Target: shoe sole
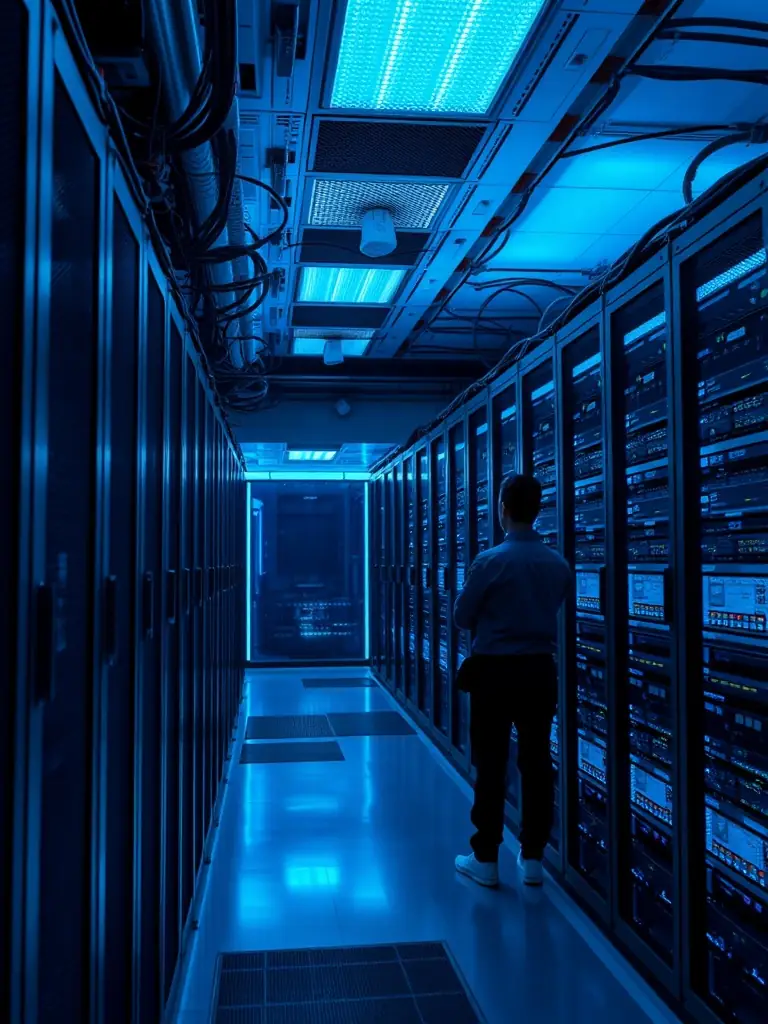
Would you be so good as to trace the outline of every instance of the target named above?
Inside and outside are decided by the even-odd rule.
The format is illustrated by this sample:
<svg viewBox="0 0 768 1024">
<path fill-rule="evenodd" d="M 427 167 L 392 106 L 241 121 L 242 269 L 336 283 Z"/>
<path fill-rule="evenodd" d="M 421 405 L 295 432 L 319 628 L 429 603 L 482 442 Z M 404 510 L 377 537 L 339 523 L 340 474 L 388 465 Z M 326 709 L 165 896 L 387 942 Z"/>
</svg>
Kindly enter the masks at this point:
<svg viewBox="0 0 768 1024">
<path fill-rule="evenodd" d="M 542 887 L 544 880 L 534 881 L 523 879 L 523 884 L 529 887 Z"/>
<path fill-rule="evenodd" d="M 463 876 L 468 878 L 475 882 L 475 883 L 488 888 L 497 888 L 499 885 L 499 880 L 484 880 L 467 870 L 456 866 L 456 871 Z"/>
</svg>

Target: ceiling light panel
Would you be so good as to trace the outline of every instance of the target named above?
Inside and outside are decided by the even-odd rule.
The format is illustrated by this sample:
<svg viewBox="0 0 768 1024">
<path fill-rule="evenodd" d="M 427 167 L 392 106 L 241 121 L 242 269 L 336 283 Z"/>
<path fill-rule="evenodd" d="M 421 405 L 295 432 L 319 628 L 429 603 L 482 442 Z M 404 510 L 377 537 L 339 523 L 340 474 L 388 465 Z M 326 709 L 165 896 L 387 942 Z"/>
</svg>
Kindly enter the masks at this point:
<svg viewBox="0 0 768 1024">
<path fill-rule="evenodd" d="M 474 114 L 486 114 L 518 54 L 546 0 L 348 0 L 330 106 L 347 109 Z"/>
<path fill-rule="evenodd" d="M 333 461 L 338 454 L 338 450 L 289 450 L 287 454 L 288 461 L 317 462 L 326 462 Z"/>
<path fill-rule="evenodd" d="M 395 294 L 403 278 L 405 271 L 401 269 L 310 267 L 303 267 L 301 273 L 298 297 L 299 302 L 318 303 L 363 304 L 388 304 Z"/>
<path fill-rule="evenodd" d="M 292 345 L 292 354 L 298 356 L 322 356 L 327 342 L 328 338 L 314 336 L 316 337 L 294 337 Z M 363 357 L 370 345 L 370 337 L 347 337 L 339 339 L 344 357 Z"/>
<path fill-rule="evenodd" d="M 314 179 L 310 204 L 309 223 L 313 225 L 340 227 L 360 227 L 364 212 L 379 207 L 391 211 L 396 229 L 430 229 L 450 188 L 450 184 L 384 181 L 380 182 L 324 179 Z"/>
</svg>

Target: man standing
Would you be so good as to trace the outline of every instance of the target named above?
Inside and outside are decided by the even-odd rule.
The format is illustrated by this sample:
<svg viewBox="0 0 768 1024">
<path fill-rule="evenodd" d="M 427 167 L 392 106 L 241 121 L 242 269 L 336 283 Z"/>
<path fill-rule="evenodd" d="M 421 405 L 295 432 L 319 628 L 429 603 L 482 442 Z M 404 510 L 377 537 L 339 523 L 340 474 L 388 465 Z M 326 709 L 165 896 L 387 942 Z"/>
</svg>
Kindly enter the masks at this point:
<svg viewBox="0 0 768 1024">
<path fill-rule="evenodd" d="M 505 537 L 502 543 L 477 556 L 453 610 L 456 627 L 473 631 L 473 648 L 464 676 L 470 678 L 470 739 L 473 763 L 477 771 L 471 820 L 477 830 L 471 839 L 472 854 L 456 857 L 456 870 L 485 886 L 498 886 L 498 852 L 503 840 L 506 782 L 511 726 L 516 725 L 522 796 L 521 849 L 518 861 L 526 885 L 541 885 L 543 880 L 542 858 L 551 833 L 554 805 L 554 785 L 550 749 L 550 733 L 557 706 L 557 672 L 554 660 L 558 612 L 571 585 L 572 573 L 565 559 L 543 544 L 533 526 L 541 507 L 541 485 L 531 476 L 513 475 L 502 482 L 498 511 Z"/>
</svg>

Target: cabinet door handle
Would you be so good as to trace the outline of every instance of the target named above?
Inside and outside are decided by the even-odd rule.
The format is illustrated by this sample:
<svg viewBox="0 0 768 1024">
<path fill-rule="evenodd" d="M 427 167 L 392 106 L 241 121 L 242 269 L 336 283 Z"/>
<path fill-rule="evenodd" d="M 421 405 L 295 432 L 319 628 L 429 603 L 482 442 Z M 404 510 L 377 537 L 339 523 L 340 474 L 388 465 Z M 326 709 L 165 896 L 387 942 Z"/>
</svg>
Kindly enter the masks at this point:
<svg viewBox="0 0 768 1024">
<path fill-rule="evenodd" d="M 142 585 L 142 621 L 144 634 L 147 639 L 153 638 L 154 632 L 154 578 L 152 572 L 145 572 L 143 576 Z"/>
<path fill-rule="evenodd" d="M 177 574 L 176 570 L 166 570 L 166 611 L 167 621 L 171 624 L 176 624 L 178 615 L 178 603 Z"/>
<path fill-rule="evenodd" d="M 55 597 L 53 585 L 48 584 L 39 584 L 36 590 L 35 610 L 36 614 L 36 698 L 39 703 L 51 702 L 55 695 L 56 613 L 55 615 Z"/>
<path fill-rule="evenodd" d="M 105 661 L 110 667 L 116 665 L 118 650 L 118 628 L 117 619 L 118 613 L 117 609 L 118 597 L 118 581 L 116 575 L 110 575 L 105 578 L 104 593 L 104 649 Z"/>
<path fill-rule="evenodd" d="M 192 574 L 190 569 L 183 569 L 183 578 L 184 610 L 187 617 L 191 614 L 192 602 Z"/>
</svg>

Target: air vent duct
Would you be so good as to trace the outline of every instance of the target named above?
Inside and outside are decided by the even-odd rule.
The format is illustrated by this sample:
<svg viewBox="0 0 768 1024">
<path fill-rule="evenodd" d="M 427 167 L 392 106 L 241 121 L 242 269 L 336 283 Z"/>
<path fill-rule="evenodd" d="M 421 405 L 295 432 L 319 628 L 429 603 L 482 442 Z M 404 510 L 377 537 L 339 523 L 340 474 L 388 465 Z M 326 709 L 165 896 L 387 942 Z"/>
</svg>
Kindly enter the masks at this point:
<svg viewBox="0 0 768 1024">
<path fill-rule="evenodd" d="M 315 147 L 313 168 L 316 172 L 434 178 L 459 179 L 464 176 L 487 130 L 487 125 L 474 124 L 387 122 L 324 119 L 320 122 Z"/>
</svg>

